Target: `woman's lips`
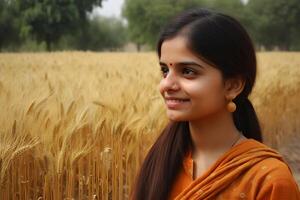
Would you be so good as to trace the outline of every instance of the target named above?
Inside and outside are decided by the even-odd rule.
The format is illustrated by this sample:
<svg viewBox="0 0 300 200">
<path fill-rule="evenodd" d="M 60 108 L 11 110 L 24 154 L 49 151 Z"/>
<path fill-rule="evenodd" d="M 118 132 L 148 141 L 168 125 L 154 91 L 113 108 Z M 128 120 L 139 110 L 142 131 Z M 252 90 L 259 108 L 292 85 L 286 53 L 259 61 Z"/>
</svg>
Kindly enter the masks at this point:
<svg viewBox="0 0 300 200">
<path fill-rule="evenodd" d="M 168 98 L 165 99 L 166 104 L 169 109 L 176 109 L 181 107 L 189 103 L 191 101 L 187 99 Z"/>
</svg>

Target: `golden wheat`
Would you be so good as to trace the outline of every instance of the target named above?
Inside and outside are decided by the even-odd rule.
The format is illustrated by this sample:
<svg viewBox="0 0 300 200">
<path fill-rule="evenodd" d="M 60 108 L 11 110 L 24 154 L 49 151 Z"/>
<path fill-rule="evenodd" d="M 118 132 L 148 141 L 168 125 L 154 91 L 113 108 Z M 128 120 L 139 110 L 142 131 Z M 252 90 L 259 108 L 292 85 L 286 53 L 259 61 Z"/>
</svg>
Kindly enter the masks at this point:
<svg viewBox="0 0 300 200">
<path fill-rule="evenodd" d="M 155 53 L 116 53 L 63 52 L 59 53 L 44 53 L 0 54 L 0 181 L 0 199 L 127 199 L 138 169 L 147 150 L 167 122 L 163 102 L 159 94 L 157 86 L 161 78 L 157 59 Z M 297 135 L 300 131 L 300 109 L 298 105 L 300 97 L 300 53 L 281 53 L 258 53 L 259 69 L 259 76 L 253 93 L 251 97 L 263 126 L 265 139 L 267 143 L 277 148 L 286 140 Z"/>
</svg>

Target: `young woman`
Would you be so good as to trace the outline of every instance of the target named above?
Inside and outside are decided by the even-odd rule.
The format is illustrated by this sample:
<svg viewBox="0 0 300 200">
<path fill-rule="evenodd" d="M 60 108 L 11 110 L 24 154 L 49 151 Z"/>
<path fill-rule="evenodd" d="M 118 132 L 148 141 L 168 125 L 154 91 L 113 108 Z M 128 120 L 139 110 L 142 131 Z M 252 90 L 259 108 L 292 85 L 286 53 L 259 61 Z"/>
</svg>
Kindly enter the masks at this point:
<svg viewBox="0 0 300 200">
<path fill-rule="evenodd" d="M 160 92 L 165 101 L 170 122 L 150 150 L 143 163 L 134 188 L 132 198 L 136 200 L 197 199 L 246 199 L 259 200 L 268 199 L 293 200 L 300 199 L 299 189 L 287 165 L 276 151 L 262 144 L 261 129 L 254 109 L 248 98 L 255 82 L 256 74 L 256 57 L 254 47 L 248 34 L 238 21 L 227 15 L 204 9 L 193 9 L 185 12 L 178 16 L 169 23 L 162 32 L 158 42 L 157 51 L 162 73 L 162 79 L 160 83 Z"/>
</svg>

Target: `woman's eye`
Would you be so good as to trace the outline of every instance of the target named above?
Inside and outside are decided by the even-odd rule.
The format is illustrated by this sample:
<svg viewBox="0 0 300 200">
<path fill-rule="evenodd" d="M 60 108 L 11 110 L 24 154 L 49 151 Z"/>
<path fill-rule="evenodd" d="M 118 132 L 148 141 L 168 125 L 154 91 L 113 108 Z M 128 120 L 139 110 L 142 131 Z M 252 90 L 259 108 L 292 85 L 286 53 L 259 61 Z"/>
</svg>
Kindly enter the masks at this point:
<svg viewBox="0 0 300 200">
<path fill-rule="evenodd" d="M 183 74 L 191 75 L 195 75 L 197 73 L 195 71 L 189 68 L 184 68 L 183 70 Z"/>
<path fill-rule="evenodd" d="M 164 78 L 167 74 L 168 72 L 169 71 L 167 67 L 161 67 L 161 72 Z"/>
</svg>

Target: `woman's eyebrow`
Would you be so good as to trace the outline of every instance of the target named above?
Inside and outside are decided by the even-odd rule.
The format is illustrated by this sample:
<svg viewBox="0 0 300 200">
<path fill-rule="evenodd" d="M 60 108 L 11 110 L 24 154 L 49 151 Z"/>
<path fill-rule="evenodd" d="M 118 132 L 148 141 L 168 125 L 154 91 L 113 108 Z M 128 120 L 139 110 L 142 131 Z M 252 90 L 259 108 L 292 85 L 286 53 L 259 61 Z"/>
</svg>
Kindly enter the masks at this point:
<svg viewBox="0 0 300 200">
<path fill-rule="evenodd" d="M 195 62 L 191 61 L 185 61 L 183 62 L 174 63 L 175 66 L 185 66 L 190 65 L 197 66 L 203 68 L 205 67 Z M 162 66 L 169 66 L 167 64 L 161 61 L 158 63 Z"/>
<path fill-rule="evenodd" d="M 162 62 L 160 60 L 159 63 L 161 66 L 166 66 L 168 65 Z"/>
</svg>

